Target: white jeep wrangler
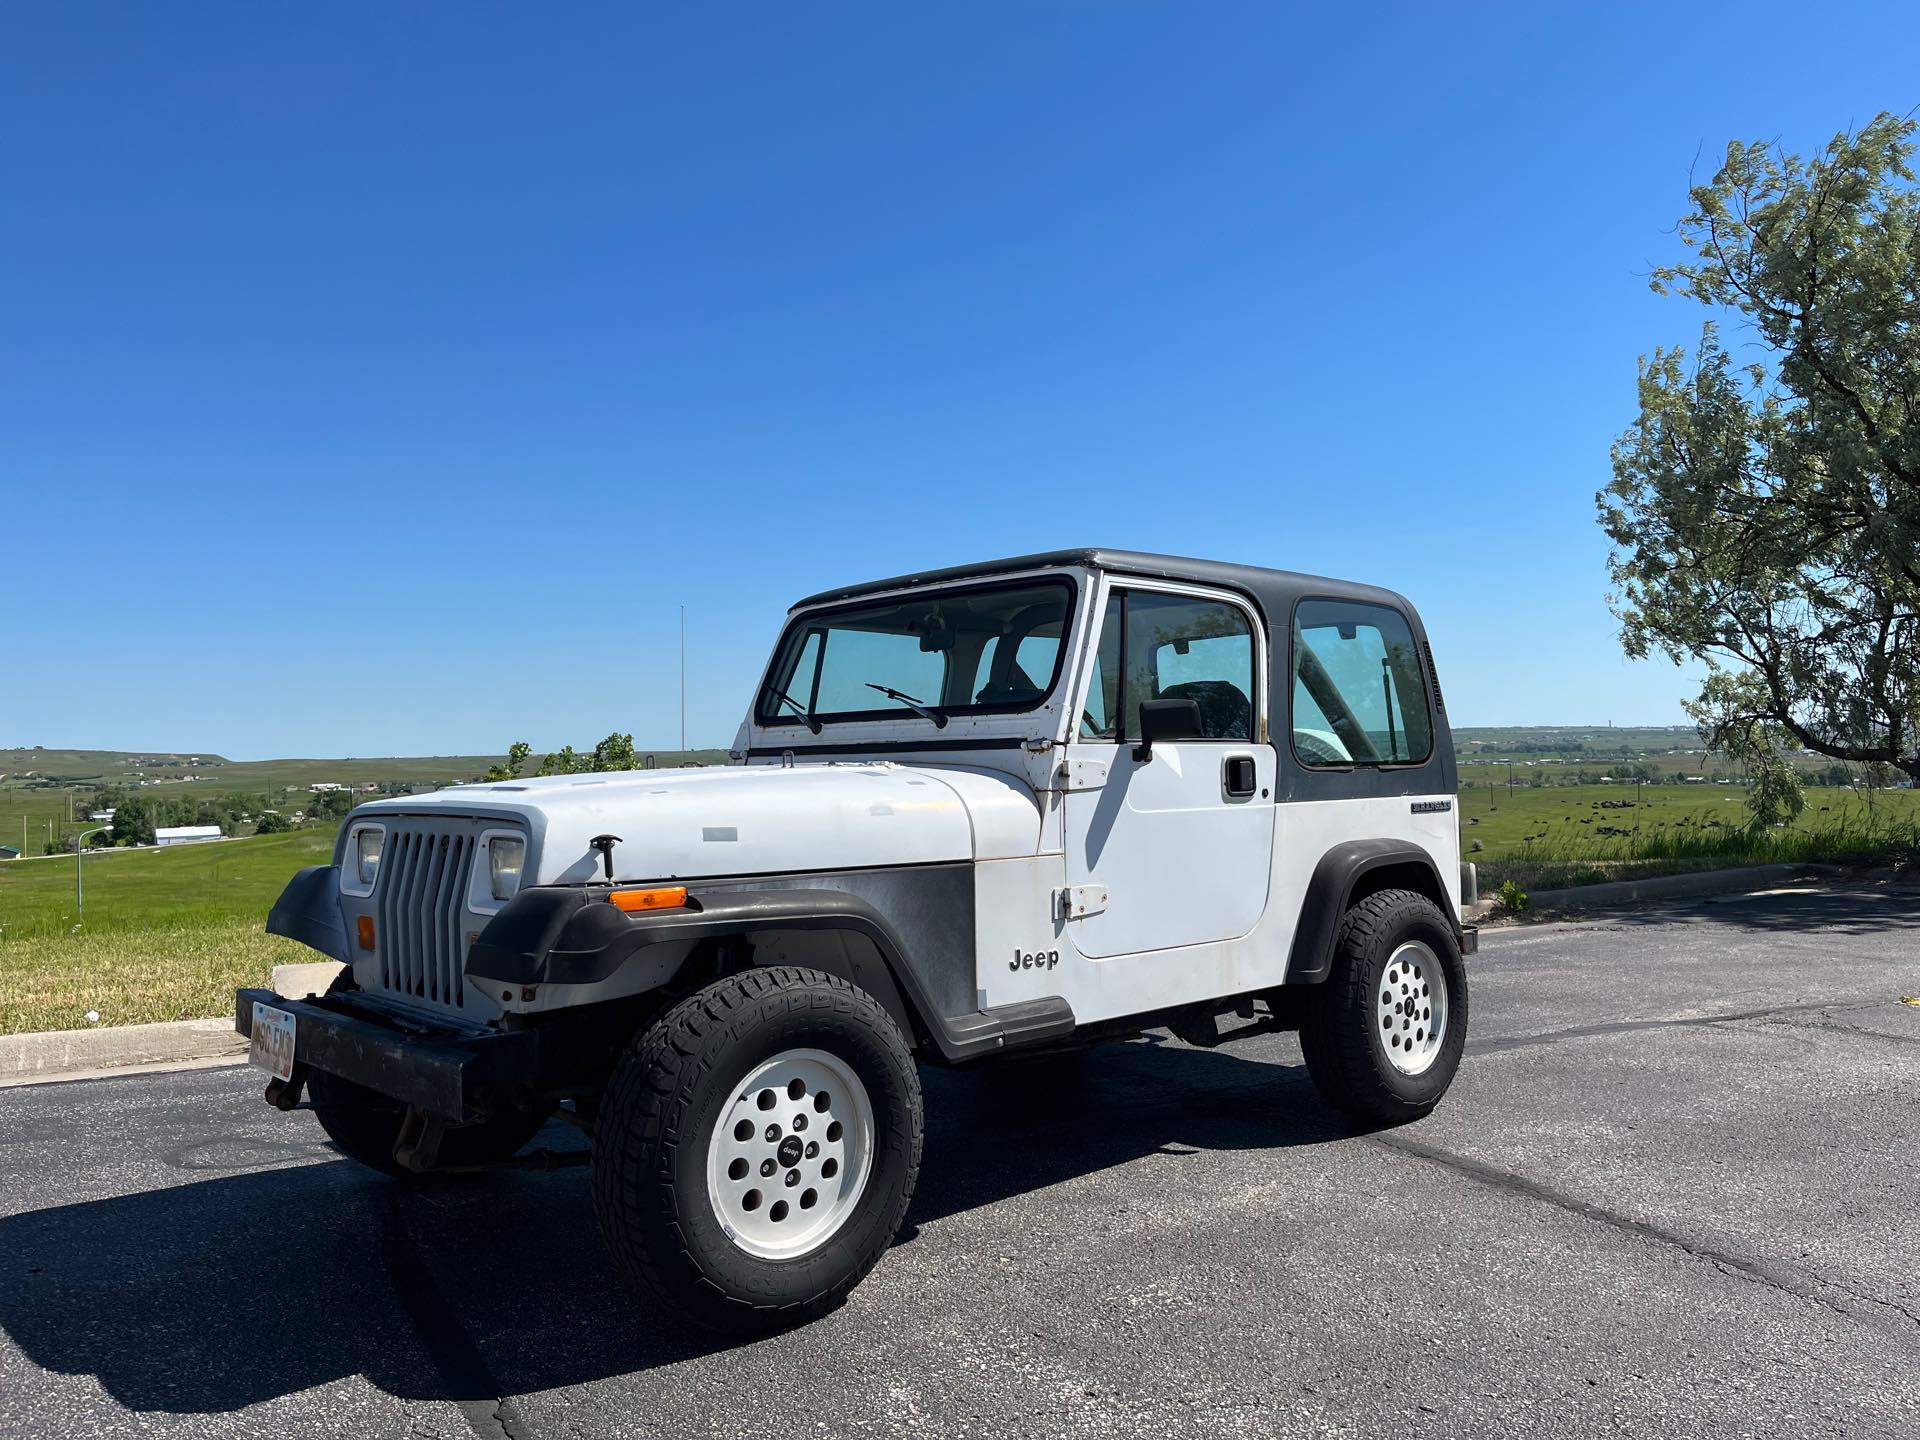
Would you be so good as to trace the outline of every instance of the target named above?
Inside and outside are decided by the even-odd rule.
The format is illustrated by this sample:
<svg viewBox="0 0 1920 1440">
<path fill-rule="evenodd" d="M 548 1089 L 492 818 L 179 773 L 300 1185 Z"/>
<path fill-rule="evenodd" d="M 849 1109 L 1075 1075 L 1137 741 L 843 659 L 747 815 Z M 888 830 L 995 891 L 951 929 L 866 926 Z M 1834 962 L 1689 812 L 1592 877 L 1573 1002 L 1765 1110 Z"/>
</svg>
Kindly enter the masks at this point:
<svg viewBox="0 0 1920 1440">
<path fill-rule="evenodd" d="M 884 1253 L 908 1209 L 924 1133 L 917 1064 L 971 1065 L 1165 1027 L 1192 1044 L 1297 1027 L 1311 1078 L 1328 1101 L 1367 1124 L 1406 1121 L 1436 1105 L 1460 1061 L 1468 1009 L 1453 754 L 1429 647 L 1414 609 L 1390 591 L 1278 571 L 1133 553 L 1081 549 L 887 580 L 816 595 L 792 609 L 726 768 L 596 774 L 472 785 L 360 806 L 343 826 L 334 863 L 296 876 L 267 924 L 348 966 L 324 999 L 240 990 L 236 1017 L 279 1109 L 307 1103 L 342 1152 L 396 1175 L 505 1163 L 555 1116 L 587 1131 L 597 1218 L 620 1265 L 696 1323 L 736 1331 L 790 1323 L 836 1304 Z"/>
</svg>

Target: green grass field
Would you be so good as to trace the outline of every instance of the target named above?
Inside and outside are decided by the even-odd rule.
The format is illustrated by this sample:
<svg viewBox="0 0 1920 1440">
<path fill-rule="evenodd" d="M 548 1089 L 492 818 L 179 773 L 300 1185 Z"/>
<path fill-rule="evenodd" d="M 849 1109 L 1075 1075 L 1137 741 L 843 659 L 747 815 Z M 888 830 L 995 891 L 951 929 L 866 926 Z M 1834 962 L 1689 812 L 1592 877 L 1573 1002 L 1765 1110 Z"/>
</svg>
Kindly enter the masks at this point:
<svg viewBox="0 0 1920 1440">
<path fill-rule="evenodd" d="M 1756 835 L 1746 829 L 1745 788 L 1731 785 L 1625 785 L 1559 786 L 1509 791 L 1506 784 L 1463 786 L 1459 805 L 1463 856 L 1481 866 L 1483 888 L 1510 877 L 1526 887 L 1577 884 L 1629 874 L 1668 873 L 1689 869 L 1774 860 L 1837 860 L 1920 852 L 1920 791 L 1879 791 L 1869 797 L 1858 791 L 1816 787 L 1806 789 L 1806 809 L 1793 826 Z"/>
<path fill-rule="evenodd" d="M 28 855 L 40 855 L 50 835 L 57 836 L 72 831 L 76 791 L 68 789 L 31 788 L 9 780 L 0 782 L 0 845 L 21 849 Z"/>
<path fill-rule="evenodd" d="M 0 1033 L 85 1027 L 87 1010 L 98 1011 L 101 1024 L 123 1024 L 227 1013 L 236 986 L 263 982 L 273 964 L 315 958 L 303 947 L 264 933 L 265 913 L 295 870 L 330 859 L 335 831 L 332 827 L 176 848 L 96 852 L 85 856 L 85 924 L 76 917 L 73 859 L 67 857 L 14 861 L 0 867 Z"/>
</svg>

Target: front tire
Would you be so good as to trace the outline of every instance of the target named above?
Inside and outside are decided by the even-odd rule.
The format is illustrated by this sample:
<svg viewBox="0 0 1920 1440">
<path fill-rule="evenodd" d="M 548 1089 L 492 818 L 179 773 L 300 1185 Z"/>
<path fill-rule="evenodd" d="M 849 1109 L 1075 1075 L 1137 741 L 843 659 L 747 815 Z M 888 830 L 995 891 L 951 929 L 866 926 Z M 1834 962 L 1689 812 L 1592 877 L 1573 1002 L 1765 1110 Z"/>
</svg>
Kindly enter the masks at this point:
<svg viewBox="0 0 1920 1440">
<path fill-rule="evenodd" d="M 1337 932 L 1330 975 L 1309 997 L 1301 1029 L 1301 1043 L 1309 1074 L 1324 1099 L 1351 1118 L 1366 1124 L 1399 1124 L 1428 1114 L 1449 1088 L 1463 1052 L 1467 1030 L 1468 996 L 1465 968 L 1452 927 L 1435 903 L 1414 891 L 1379 890 L 1349 907 Z"/>
<path fill-rule="evenodd" d="M 730 1334 L 759 1331 L 804 1321 L 835 1307 L 887 1251 L 904 1217 L 920 1164 L 923 1116 L 918 1077 L 906 1039 L 879 1001 L 843 980 L 809 968 L 757 968 L 716 981 L 683 1000 L 635 1039 L 617 1064 L 600 1109 L 593 1154 L 594 1209 L 606 1244 L 621 1269 L 694 1324 Z"/>
</svg>

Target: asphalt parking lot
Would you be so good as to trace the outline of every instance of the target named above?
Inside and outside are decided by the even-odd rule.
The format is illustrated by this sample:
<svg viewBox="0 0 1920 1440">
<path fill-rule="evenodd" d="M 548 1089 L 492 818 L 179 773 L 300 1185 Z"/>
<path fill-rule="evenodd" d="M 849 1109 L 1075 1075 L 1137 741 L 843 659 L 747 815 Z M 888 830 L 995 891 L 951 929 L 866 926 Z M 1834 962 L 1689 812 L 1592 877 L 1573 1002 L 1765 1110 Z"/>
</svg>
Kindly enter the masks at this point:
<svg viewBox="0 0 1920 1440">
<path fill-rule="evenodd" d="M 225 1068 L 0 1090 L 0 1435 L 474 1436 L 923 1435 L 1906 1435 L 1920 1426 L 1920 1007 L 1920 891 L 1856 889 L 1691 902 L 1627 917 L 1490 933 L 1472 967 L 1472 1044 L 1451 1096 L 1429 1120 L 1378 1135 L 1345 1133 L 1316 1102 L 1291 1036 L 1203 1052 L 1160 1038 L 998 1076 L 928 1073 L 929 1137 L 921 1187 L 901 1241 L 843 1309 L 810 1327 L 745 1345 L 717 1346 L 661 1326 L 610 1277 L 594 1233 L 583 1171 L 500 1174 L 407 1191 L 333 1156 L 309 1116 L 269 1113 L 253 1071 Z"/>
</svg>

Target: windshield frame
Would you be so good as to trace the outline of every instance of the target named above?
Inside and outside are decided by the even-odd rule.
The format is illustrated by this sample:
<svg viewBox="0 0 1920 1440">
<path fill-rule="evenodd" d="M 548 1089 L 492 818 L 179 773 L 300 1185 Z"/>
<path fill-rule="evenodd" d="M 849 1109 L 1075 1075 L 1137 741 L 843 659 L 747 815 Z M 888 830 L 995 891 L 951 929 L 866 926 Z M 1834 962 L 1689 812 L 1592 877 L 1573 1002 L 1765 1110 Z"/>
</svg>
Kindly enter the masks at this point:
<svg viewBox="0 0 1920 1440">
<path fill-rule="evenodd" d="M 1067 603 L 1062 614 L 1060 642 L 1051 673 L 1032 700 L 944 705 L 921 696 L 922 701 L 952 720 L 1031 713 L 1047 706 L 1058 692 L 1066 672 L 1068 658 L 1077 641 L 1075 625 L 1081 599 L 1081 587 L 1071 576 L 1057 572 L 1043 572 L 970 583 L 949 584 L 860 597 L 791 614 L 783 627 L 756 691 L 749 718 L 753 726 L 764 730 L 807 726 L 807 720 L 774 695 L 775 688 L 788 689 L 791 675 L 782 676 L 791 649 L 796 666 L 807 629 L 840 615 L 939 598 L 1035 590 L 1049 585 L 1064 590 Z M 885 701 L 868 709 L 812 712 L 812 718 L 827 727 L 852 723 L 909 721 L 930 727 L 933 723 L 900 703 Z"/>
</svg>

